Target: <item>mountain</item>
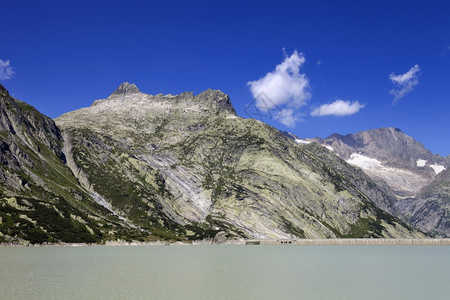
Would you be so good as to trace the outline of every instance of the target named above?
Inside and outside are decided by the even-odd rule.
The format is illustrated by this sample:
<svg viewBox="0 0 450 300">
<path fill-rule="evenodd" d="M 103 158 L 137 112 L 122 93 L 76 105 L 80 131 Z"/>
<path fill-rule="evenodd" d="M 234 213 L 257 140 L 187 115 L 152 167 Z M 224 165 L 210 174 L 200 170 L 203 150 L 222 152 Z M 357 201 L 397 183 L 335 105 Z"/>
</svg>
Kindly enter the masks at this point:
<svg viewBox="0 0 450 300">
<path fill-rule="evenodd" d="M 187 92 L 177 95 L 147 95 L 129 83 L 124 83 L 106 99 L 97 100 L 89 107 L 65 114 L 56 119 L 56 123 L 65 132 L 66 142 L 71 144 L 75 164 L 82 170 L 93 189 L 104 197 L 119 214 L 128 216 L 136 224 L 151 231 L 169 229 L 170 237 L 191 239 L 212 236 L 223 230 L 230 236 L 240 236 L 254 238 L 284 238 L 295 237 L 318 238 L 354 236 L 400 236 L 421 235 L 375 206 L 373 202 L 355 183 L 359 179 L 346 177 L 340 170 L 347 170 L 350 175 L 355 169 L 332 156 L 335 165 L 329 167 L 328 158 L 315 154 L 321 147 L 301 147 L 272 127 L 253 119 L 243 119 L 237 116 L 228 96 L 220 91 L 208 90 L 196 96 Z M 381 198 L 389 197 L 378 190 L 374 191 L 366 188 Z M 366 186 L 377 186 L 366 176 Z"/>
<path fill-rule="evenodd" d="M 0 169 L 0 242 L 21 242 L 28 241 L 33 243 L 52 242 L 99 242 L 105 239 L 115 239 L 123 237 L 139 238 L 141 231 L 128 225 L 96 202 L 93 194 L 82 187 L 67 165 L 67 158 L 64 153 L 64 144 L 61 132 L 53 120 L 41 114 L 31 106 L 11 97 L 6 89 L 0 84 L 0 159 L 2 163 Z"/>
<path fill-rule="evenodd" d="M 399 129 L 391 127 L 369 130 L 347 135 L 334 134 L 324 139 L 318 138 L 305 141 L 310 142 L 315 141 L 326 147 L 348 163 L 360 168 L 373 179 L 378 182 L 379 186 L 383 186 L 386 193 L 392 192 L 395 197 L 388 206 L 383 206 L 387 211 L 400 217 L 411 225 L 435 235 L 450 236 L 449 205 L 449 187 L 448 170 L 450 166 L 450 156 L 444 157 L 437 154 L 433 154 L 420 143 L 404 133 Z"/>
<path fill-rule="evenodd" d="M 423 233 L 411 227 L 385 210 L 395 197 L 364 173 L 316 143 L 300 145 L 279 131 L 257 120 L 238 117 L 227 95 L 217 90 L 208 90 L 197 95 L 187 92 L 177 95 L 150 95 L 143 93 L 133 84 L 123 83 L 108 98 L 95 100 L 91 106 L 64 114 L 53 121 L 26 104 L 10 97 L 5 88 L 1 88 L 0 125 L 2 167 L 0 175 L 0 241 L 57 242 L 103 242 L 109 240 L 189 240 L 220 237 L 236 237 L 270 239 L 287 238 L 383 237 L 425 237 Z"/>
<path fill-rule="evenodd" d="M 434 180 L 420 191 L 420 193 L 413 198 L 409 198 L 403 201 L 399 201 L 398 205 L 400 210 L 405 216 L 403 219 L 407 220 L 412 226 L 419 228 L 435 236 L 450 236 L 450 169 L 447 169 L 439 173 Z"/>
</svg>

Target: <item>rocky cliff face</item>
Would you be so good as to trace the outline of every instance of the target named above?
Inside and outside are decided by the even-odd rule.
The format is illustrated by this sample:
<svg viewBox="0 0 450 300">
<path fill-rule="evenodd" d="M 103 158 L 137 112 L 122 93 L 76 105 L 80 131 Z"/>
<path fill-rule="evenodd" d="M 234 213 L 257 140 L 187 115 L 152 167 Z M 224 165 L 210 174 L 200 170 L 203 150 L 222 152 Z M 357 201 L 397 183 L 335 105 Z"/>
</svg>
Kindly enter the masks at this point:
<svg viewBox="0 0 450 300">
<path fill-rule="evenodd" d="M 334 134 L 324 140 L 319 138 L 308 141 L 316 141 L 328 148 L 347 162 L 360 168 L 373 179 L 377 181 L 388 195 L 390 190 L 395 196 L 386 207 L 378 203 L 388 211 L 417 227 L 433 234 L 450 236 L 448 192 L 444 187 L 449 183 L 445 180 L 450 164 L 450 157 L 442 157 L 429 151 L 420 143 L 403 133 L 400 129 L 392 128 L 381 128 L 372 130 L 363 131 L 352 135 L 343 136 L 338 134 Z"/>
<path fill-rule="evenodd" d="M 0 159 L 1 163 L 0 170 L 0 242 L 31 242 L 36 243 L 61 241 L 66 242 L 98 242 L 106 238 L 115 238 L 119 236 L 132 236 L 137 237 L 141 235 L 139 230 L 130 227 L 94 201 L 90 192 L 83 188 L 66 165 L 67 160 L 63 150 L 63 141 L 61 133 L 53 120 L 41 114 L 28 104 L 12 98 L 4 87 L 0 85 Z"/>
<path fill-rule="evenodd" d="M 104 199 L 117 214 L 155 234 L 176 239 L 193 239 L 211 237 L 223 231 L 229 236 L 256 238 L 277 238 L 376 237 L 406 237 L 422 235 L 375 205 L 372 198 L 377 198 L 381 204 L 390 197 L 367 176 L 335 156 L 321 153 L 323 147 L 311 145 L 302 147 L 275 129 L 258 121 L 238 118 L 228 96 L 219 91 L 208 90 L 196 96 L 186 92 L 179 95 L 148 95 L 126 82 L 107 98 L 94 101 L 92 106 L 62 115 L 55 121 L 63 131 L 71 150 L 66 156 L 71 156 L 76 166 L 85 177 L 85 185 Z M 357 178 L 365 175 L 363 181 Z"/>
<path fill-rule="evenodd" d="M 405 216 L 411 225 L 437 236 L 450 236 L 450 170 L 447 169 L 438 174 L 435 179 L 428 185 L 422 189 L 416 197 L 406 199 L 398 203 L 399 209 Z"/>
</svg>

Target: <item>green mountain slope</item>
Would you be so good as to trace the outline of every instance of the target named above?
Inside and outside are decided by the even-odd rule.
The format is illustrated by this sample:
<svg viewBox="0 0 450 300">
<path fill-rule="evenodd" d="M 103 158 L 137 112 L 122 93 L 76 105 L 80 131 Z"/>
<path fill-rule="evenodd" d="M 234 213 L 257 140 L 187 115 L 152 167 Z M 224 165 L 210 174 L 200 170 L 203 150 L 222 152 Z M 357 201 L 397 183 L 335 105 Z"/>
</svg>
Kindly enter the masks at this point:
<svg viewBox="0 0 450 300">
<path fill-rule="evenodd" d="M 334 155 L 333 161 L 325 154 L 320 154 L 321 146 L 300 146 L 277 130 L 256 120 L 239 118 L 235 113 L 228 96 L 219 91 L 208 90 L 196 96 L 191 93 L 176 95 L 148 95 L 140 92 L 135 86 L 125 83 L 106 99 L 96 100 L 92 106 L 62 115 L 55 121 L 64 132 L 66 146 L 66 156 L 73 158 L 72 170 L 86 189 L 99 194 L 115 212 L 154 234 L 173 239 L 193 239 L 211 237 L 222 231 L 230 236 L 264 238 L 393 237 L 419 237 L 424 235 L 409 227 L 376 206 L 372 198 L 377 197 L 378 202 L 386 201 L 390 197 L 366 176 L 362 181 L 358 180 L 359 173 Z"/>
<path fill-rule="evenodd" d="M 0 84 L 0 159 L 2 163 L 0 167 L 0 242 L 30 242 L 34 243 L 51 242 L 100 242 L 106 239 L 132 236 L 137 238 L 142 236 L 141 230 L 130 228 L 109 211 L 95 202 L 90 193 L 81 187 L 71 171 L 66 165 L 66 160 L 63 150 L 63 141 L 60 131 L 52 119 L 46 117 L 29 105 L 10 97 L 8 91 Z"/>
</svg>

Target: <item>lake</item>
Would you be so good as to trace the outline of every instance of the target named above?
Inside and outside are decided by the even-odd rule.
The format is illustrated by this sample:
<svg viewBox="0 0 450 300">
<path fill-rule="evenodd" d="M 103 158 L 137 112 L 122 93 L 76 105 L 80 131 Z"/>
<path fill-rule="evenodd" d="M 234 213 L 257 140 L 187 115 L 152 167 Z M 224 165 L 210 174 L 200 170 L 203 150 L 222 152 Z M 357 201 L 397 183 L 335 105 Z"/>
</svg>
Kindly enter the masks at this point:
<svg viewBox="0 0 450 300">
<path fill-rule="evenodd" d="M 450 299 L 450 246 L 328 246 L 268 245 L 251 246 L 235 245 L 204 245 L 190 246 L 173 245 L 169 246 L 107 246 L 59 247 L 0 247 L 0 299 Z"/>
</svg>

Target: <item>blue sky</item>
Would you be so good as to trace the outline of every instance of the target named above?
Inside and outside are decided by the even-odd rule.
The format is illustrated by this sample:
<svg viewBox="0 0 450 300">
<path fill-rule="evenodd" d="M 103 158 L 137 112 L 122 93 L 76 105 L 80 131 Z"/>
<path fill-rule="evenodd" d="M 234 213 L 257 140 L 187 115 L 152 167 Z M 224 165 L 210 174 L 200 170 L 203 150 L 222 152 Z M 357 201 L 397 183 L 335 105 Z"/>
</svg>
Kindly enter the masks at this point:
<svg viewBox="0 0 450 300">
<path fill-rule="evenodd" d="M 302 138 L 319 136 L 325 137 L 335 132 L 345 134 L 373 128 L 395 126 L 421 142 L 434 153 L 450 155 L 450 1 L 292 1 L 201 1 L 154 3 L 147 1 L 2 1 L 2 32 L 0 40 L 0 81 L 16 98 L 28 102 L 50 117 L 56 117 L 65 112 L 88 106 L 95 99 L 107 97 L 122 81 L 134 82 L 142 91 L 150 94 L 192 91 L 196 94 L 208 88 L 219 89 L 228 94 L 239 115 L 247 117 L 248 107 L 269 110 L 260 99 L 267 94 L 275 104 L 264 121 L 277 128 L 290 131 Z"/>
</svg>

